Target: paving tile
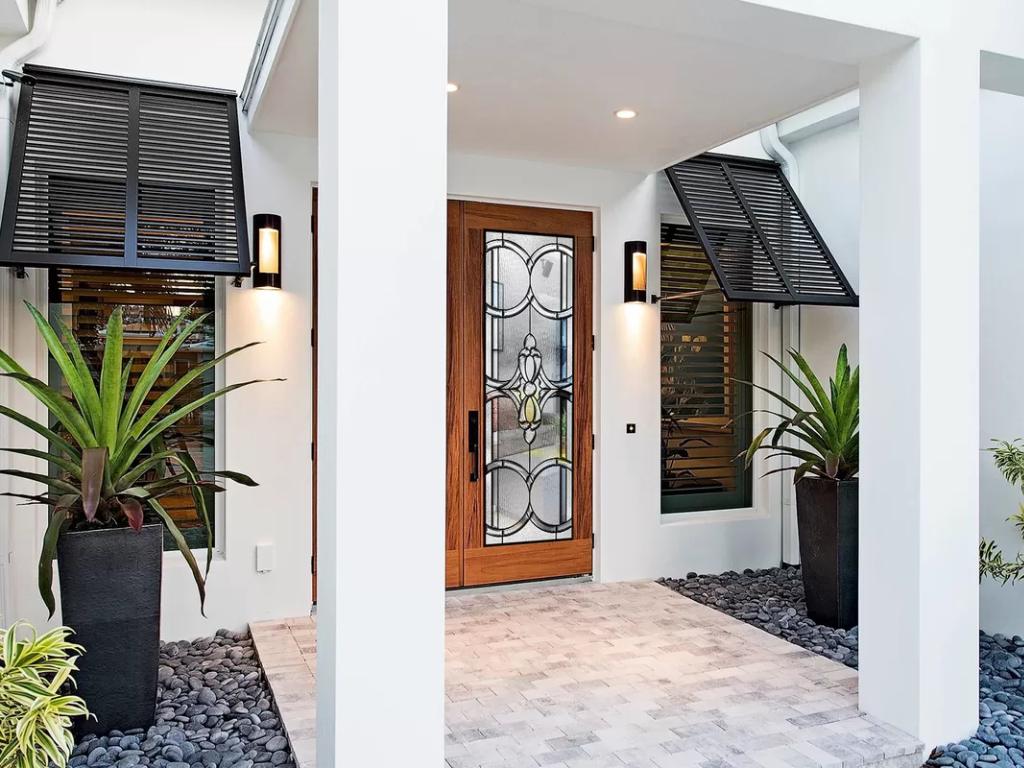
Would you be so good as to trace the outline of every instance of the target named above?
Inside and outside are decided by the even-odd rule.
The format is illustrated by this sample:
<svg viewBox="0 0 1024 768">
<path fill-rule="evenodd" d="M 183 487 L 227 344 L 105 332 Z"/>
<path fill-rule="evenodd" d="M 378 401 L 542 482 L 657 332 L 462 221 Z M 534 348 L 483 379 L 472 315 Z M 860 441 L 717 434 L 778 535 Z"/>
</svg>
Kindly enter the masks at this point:
<svg viewBox="0 0 1024 768">
<path fill-rule="evenodd" d="M 651 582 L 603 585 L 580 584 L 449 595 L 446 600 L 446 764 L 452 768 L 864 768 L 916 768 L 922 752 L 914 739 L 857 711 L 857 673 Z M 315 622 L 308 618 L 252 625 L 253 634 L 300 768 L 315 768 Z"/>
</svg>

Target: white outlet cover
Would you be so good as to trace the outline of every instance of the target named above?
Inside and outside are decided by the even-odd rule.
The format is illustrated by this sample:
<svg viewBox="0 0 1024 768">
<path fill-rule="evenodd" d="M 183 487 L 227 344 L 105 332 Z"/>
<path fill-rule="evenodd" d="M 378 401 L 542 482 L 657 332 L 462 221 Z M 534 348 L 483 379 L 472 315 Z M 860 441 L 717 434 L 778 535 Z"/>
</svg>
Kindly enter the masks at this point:
<svg viewBox="0 0 1024 768">
<path fill-rule="evenodd" d="M 262 573 L 274 570 L 276 557 L 274 544 L 270 543 L 262 543 L 256 545 L 256 571 Z"/>
</svg>

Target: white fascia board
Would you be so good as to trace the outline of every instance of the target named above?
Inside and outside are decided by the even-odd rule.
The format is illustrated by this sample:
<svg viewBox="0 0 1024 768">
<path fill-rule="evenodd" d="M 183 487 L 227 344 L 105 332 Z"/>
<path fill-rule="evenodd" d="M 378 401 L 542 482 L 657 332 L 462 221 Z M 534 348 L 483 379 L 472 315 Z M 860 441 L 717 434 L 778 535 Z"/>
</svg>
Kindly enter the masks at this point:
<svg viewBox="0 0 1024 768">
<path fill-rule="evenodd" d="M 778 122 L 779 139 L 787 143 L 801 140 L 818 133 L 858 119 L 860 99 L 858 90 L 853 90 Z"/>
<path fill-rule="evenodd" d="M 269 0 L 267 13 L 255 47 L 246 80 L 242 90 L 242 109 L 248 126 L 254 125 L 257 119 L 266 87 L 277 65 L 302 0 Z M 317 0 L 306 0 L 313 3 Z"/>
</svg>

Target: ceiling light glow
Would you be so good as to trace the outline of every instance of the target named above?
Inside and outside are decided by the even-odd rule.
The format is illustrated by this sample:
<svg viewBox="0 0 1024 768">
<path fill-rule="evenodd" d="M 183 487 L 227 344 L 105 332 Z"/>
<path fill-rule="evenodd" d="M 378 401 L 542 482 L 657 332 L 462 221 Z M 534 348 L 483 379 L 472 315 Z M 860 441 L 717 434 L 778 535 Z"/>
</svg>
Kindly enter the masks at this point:
<svg viewBox="0 0 1024 768">
<path fill-rule="evenodd" d="M 620 119 L 627 120 L 635 118 L 637 116 L 637 112 L 635 110 L 628 108 L 624 108 L 616 111 L 615 116 Z"/>
</svg>

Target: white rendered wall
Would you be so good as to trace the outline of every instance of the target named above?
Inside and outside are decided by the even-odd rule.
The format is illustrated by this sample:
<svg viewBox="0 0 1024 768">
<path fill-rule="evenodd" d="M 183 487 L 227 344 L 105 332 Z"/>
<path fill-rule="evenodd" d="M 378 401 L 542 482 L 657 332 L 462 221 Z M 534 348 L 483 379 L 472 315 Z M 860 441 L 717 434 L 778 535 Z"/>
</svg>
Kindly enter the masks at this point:
<svg viewBox="0 0 1024 768">
<path fill-rule="evenodd" d="M 314 140 L 269 134 L 249 136 L 243 125 L 241 138 L 248 213 L 271 212 L 282 215 L 283 291 L 271 292 L 231 287 L 228 280 L 219 280 L 221 337 L 224 348 L 259 339 L 266 343 L 228 360 L 223 376 L 226 383 L 253 378 L 283 377 L 288 380 L 232 392 L 221 406 L 218 452 L 222 466 L 251 474 L 261 485 L 253 489 L 233 485 L 219 498 L 218 549 L 209 578 L 206 619 L 200 615 L 197 591 L 179 553 L 165 553 L 162 637 L 173 639 L 210 634 L 219 627 L 242 629 L 251 620 L 306 614 L 310 608 L 311 490 L 309 447 L 311 432 L 311 380 L 309 331 L 311 320 L 311 239 L 309 225 L 312 183 L 316 176 L 316 145 Z M 210 3 L 198 0 L 137 3 L 124 0 L 77 0 L 60 5 L 51 42 L 33 61 L 63 67 L 229 88 L 239 88 L 263 12 L 263 3 L 250 0 Z M 8 525 L 14 559 L 6 576 L 9 618 L 28 618 L 41 627 L 46 612 L 36 591 L 36 561 L 43 522 L 43 514 L 12 506 L 5 500 L 0 506 L 0 521 Z M 46 299 L 44 271 L 31 270 L 28 280 L 10 280 L 10 293 L 0 298 L 0 316 L 6 322 L 13 307 L 15 356 L 45 375 L 45 356 L 35 343 L 31 323 L 19 300 L 24 297 L 42 304 Z M 255 545 L 271 542 L 276 550 L 276 568 L 264 574 L 255 571 Z M 25 445 L 30 436 L 14 429 L 15 444 Z M 28 403 L 19 392 L 15 404 Z"/>
<path fill-rule="evenodd" d="M 1020 302 L 1024 288 L 1024 259 L 1021 252 L 1020 220 L 1024 205 L 1024 161 L 1017 128 L 1024 119 L 1024 101 L 1022 97 L 982 91 L 981 191 L 982 303 L 981 330 L 982 388 L 980 428 L 981 448 L 989 447 L 991 439 L 1024 438 L 1024 394 L 1020 385 L 1024 377 L 1024 358 L 1021 354 L 1024 325 Z M 1022 500 L 1021 490 L 1008 484 L 994 467 L 989 453 L 980 454 L 981 495 L 981 535 L 997 540 L 1010 560 L 1024 547 L 1021 536 L 1005 518 L 1016 513 Z M 1024 635 L 1024 584 L 1001 586 L 988 578 L 981 583 L 981 627 L 988 632 Z"/>
<path fill-rule="evenodd" d="M 855 291 L 859 292 L 859 138 L 857 123 L 853 121 L 788 145 L 797 160 L 800 170 L 800 199 Z M 858 309 L 852 308 L 815 306 L 802 306 L 800 310 L 800 351 L 819 375 L 832 374 L 839 345 L 847 343 L 852 364 L 859 360 Z"/>
<path fill-rule="evenodd" d="M 595 577 L 610 581 L 685 575 L 687 571 L 709 572 L 779 565 L 780 527 L 777 508 L 771 507 L 766 483 L 755 481 L 755 509 L 662 516 L 660 510 L 660 335 L 658 311 L 653 305 L 625 304 L 622 296 L 623 242 L 640 238 L 652 245 L 659 243 L 659 214 L 675 212 L 673 197 L 665 195 L 661 174 L 646 175 L 489 157 L 450 154 L 448 193 L 457 198 L 587 209 L 595 212 L 596 243 L 595 284 L 596 381 L 594 402 L 597 443 L 595 458 Z M 754 348 L 770 343 L 766 316 L 758 314 L 759 342 Z M 658 258 L 650 259 L 649 292 L 657 292 Z M 626 435 L 626 422 L 637 423 L 637 434 Z"/>
</svg>

